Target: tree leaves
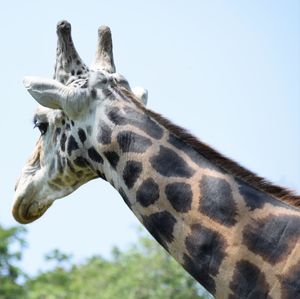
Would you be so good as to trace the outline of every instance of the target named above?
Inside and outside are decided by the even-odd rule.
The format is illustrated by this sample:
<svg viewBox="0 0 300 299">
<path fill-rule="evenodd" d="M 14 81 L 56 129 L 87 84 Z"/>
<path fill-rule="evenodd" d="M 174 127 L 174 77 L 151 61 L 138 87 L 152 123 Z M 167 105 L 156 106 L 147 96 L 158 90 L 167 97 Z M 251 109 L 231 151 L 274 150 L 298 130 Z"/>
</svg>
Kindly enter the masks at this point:
<svg viewBox="0 0 300 299">
<path fill-rule="evenodd" d="M 88 259 L 84 263 L 77 265 L 72 263 L 71 256 L 56 249 L 45 256 L 45 262 L 52 264 L 51 270 L 43 272 L 32 278 L 24 276 L 21 271 L 14 263 L 21 258 L 25 242 L 23 236 L 25 230 L 18 228 L 4 229 L 0 227 L 0 299 L 14 299 L 18 298 L 25 299 L 113 299 L 117 298 L 128 299 L 185 299 L 208 298 L 208 295 L 203 296 L 203 290 L 195 280 L 180 267 L 152 238 L 141 235 L 137 243 L 132 245 L 128 250 L 123 251 L 116 247 L 112 249 L 109 259 L 99 256 L 94 256 Z M 23 284 L 18 282 L 23 276 Z M 12 251 L 11 247 L 19 249 Z"/>
<path fill-rule="evenodd" d="M 25 293 L 24 287 L 20 284 L 20 280 L 25 279 L 25 276 L 21 269 L 17 266 L 17 262 L 21 260 L 22 255 L 22 251 L 26 244 L 24 239 L 25 229 L 21 227 L 14 227 L 7 229 L 0 225 L 0 299 L 10 299 L 23 298 Z"/>
</svg>

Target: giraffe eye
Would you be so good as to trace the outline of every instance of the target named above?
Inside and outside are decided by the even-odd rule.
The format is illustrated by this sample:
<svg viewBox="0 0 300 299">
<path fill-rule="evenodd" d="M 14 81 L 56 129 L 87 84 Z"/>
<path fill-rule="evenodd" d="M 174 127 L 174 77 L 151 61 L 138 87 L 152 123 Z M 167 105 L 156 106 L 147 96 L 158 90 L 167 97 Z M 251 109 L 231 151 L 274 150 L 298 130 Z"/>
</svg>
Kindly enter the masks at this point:
<svg viewBox="0 0 300 299">
<path fill-rule="evenodd" d="M 41 135 L 43 135 L 47 132 L 48 126 L 49 124 L 46 122 L 36 122 L 34 127 L 37 127 L 41 133 Z"/>
</svg>

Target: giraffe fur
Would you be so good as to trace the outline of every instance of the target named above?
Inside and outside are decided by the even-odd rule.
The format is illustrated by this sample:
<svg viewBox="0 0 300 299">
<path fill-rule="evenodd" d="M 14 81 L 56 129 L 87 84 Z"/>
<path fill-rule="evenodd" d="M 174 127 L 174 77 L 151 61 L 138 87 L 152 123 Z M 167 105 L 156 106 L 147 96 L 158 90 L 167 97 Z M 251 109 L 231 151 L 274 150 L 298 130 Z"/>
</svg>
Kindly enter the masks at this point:
<svg viewBox="0 0 300 299">
<path fill-rule="evenodd" d="M 300 299 L 300 197 L 286 189 L 267 182 L 204 144 L 185 131 L 146 107 L 147 92 L 140 89 L 132 89 L 125 77 L 117 73 L 113 60 L 110 28 L 103 26 L 99 28 L 98 46 L 92 67 L 88 69 L 79 57 L 72 42 L 70 24 L 65 20 L 57 25 L 58 45 L 54 80 L 32 77 L 25 78 L 25 87 L 39 104 L 33 123 L 42 132 L 33 153 L 22 171 L 16 186 L 13 208 L 13 214 L 16 220 L 25 224 L 34 221 L 43 215 L 55 200 L 64 197 L 92 179 L 100 178 L 109 182 L 120 194 L 126 204 L 157 241 L 201 284 L 216 298 Z"/>
</svg>

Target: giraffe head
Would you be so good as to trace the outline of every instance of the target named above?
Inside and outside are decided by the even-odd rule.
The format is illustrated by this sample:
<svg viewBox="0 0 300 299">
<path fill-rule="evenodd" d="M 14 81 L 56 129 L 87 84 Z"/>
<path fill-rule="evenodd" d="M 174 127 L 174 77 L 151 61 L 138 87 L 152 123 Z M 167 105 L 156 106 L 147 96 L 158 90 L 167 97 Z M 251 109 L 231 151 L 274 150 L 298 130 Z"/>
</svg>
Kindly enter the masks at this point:
<svg viewBox="0 0 300 299">
<path fill-rule="evenodd" d="M 37 77 L 25 77 L 24 82 L 25 87 L 28 91 L 39 104 L 34 119 L 34 126 L 40 130 L 41 135 L 38 140 L 32 155 L 24 167 L 16 186 L 13 207 L 13 214 L 16 220 L 22 223 L 29 223 L 43 215 L 56 199 L 66 196 L 91 179 L 100 177 L 106 179 L 103 160 L 100 147 L 95 148 L 95 140 L 100 140 L 99 145 L 110 143 L 110 133 L 112 129 L 105 124 L 104 120 L 113 102 L 122 102 L 121 90 L 131 93 L 133 97 L 145 104 L 147 100 L 147 91 L 141 88 L 131 89 L 126 79 L 116 72 L 113 59 L 111 33 L 109 27 L 101 26 L 98 32 L 98 44 L 94 61 L 90 69 L 86 67 L 75 50 L 71 36 L 71 25 L 65 21 L 60 21 L 57 26 L 58 43 L 54 79 L 45 79 Z"/>
</svg>

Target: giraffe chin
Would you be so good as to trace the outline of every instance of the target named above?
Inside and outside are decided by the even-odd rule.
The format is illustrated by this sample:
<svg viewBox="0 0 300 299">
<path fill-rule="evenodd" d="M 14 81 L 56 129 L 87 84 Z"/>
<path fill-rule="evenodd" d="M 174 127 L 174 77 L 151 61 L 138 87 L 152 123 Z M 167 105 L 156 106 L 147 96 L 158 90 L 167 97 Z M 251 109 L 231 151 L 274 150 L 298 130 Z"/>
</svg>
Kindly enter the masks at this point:
<svg viewBox="0 0 300 299">
<path fill-rule="evenodd" d="M 52 202 L 46 205 L 42 205 L 38 202 L 30 202 L 29 204 L 25 204 L 23 203 L 24 199 L 19 199 L 21 200 L 16 200 L 13 206 L 12 213 L 16 221 L 22 224 L 28 224 L 35 221 L 36 220 L 42 216 L 52 204 Z"/>
</svg>

